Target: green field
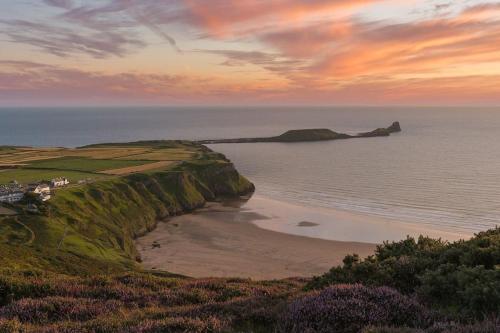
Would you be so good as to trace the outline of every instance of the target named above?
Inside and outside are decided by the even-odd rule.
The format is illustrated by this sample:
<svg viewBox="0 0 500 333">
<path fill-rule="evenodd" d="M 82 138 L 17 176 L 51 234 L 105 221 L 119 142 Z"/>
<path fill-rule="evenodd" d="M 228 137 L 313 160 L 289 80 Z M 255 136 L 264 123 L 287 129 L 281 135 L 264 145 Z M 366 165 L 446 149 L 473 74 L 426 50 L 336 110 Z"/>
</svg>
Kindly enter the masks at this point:
<svg viewBox="0 0 500 333">
<path fill-rule="evenodd" d="M 65 170 L 50 170 L 28 169 L 13 169 L 9 170 L 0 171 L 0 184 L 6 184 L 14 180 L 24 184 L 37 181 L 44 180 L 50 180 L 54 178 L 63 177 L 68 178 L 70 182 L 75 183 L 79 180 L 90 178 L 94 180 L 99 180 L 109 178 L 110 176 L 99 174 L 84 172 L 73 171 Z"/>
<path fill-rule="evenodd" d="M 78 158 L 64 157 L 63 158 L 51 159 L 49 160 L 35 161 L 29 164 L 28 168 L 47 169 L 67 170 L 89 172 L 96 172 L 130 167 L 142 165 L 150 163 L 150 161 L 138 160 L 128 161 L 130 160 L 102 159 Z"/>
</svg>

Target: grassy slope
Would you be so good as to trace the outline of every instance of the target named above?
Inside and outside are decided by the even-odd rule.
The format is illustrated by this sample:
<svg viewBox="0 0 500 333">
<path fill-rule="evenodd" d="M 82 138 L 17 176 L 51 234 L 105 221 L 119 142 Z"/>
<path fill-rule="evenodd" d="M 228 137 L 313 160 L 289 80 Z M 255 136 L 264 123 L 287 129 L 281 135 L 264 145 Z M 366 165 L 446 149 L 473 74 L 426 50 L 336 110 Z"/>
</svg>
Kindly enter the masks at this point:
<svg viewBox="0 0 500 333">
<path fill-rule="evenodd" d="M 28 245 L 21 245 L 23 232 L 15 222 L 6 218 L 0 221 L 4 229 L 17 232 L 14 237 L 18 242 L 0 242 L 0 266 L 16 268 L 41 268 L 58 272 L 81 274 L 100 272 L 119 271 L 137 268 L 136 258 L 138 254 L 134 245 L 134 238 L 154 228 L 158 219 L 192 210 L 203 205 L 208 200 L 213 200 L 216 196 L 235 195 L 242 194 L 253 190 L 253 185 L 236 171 L 233 166 L 221 155 L 206 150 L 200 155 L 201 159 L 183 163 L 167 171 L 159 171 L 113 178 L 86 185 L 58 190 L 53 198 L 48 202 L 46 216 L 34 215 L 22 215 L 17 218 L 33 231 L 36 237 L 33 243 Z M 9 235 L 4 235 L 3 239 L 8 239 Z"/>
</svg>

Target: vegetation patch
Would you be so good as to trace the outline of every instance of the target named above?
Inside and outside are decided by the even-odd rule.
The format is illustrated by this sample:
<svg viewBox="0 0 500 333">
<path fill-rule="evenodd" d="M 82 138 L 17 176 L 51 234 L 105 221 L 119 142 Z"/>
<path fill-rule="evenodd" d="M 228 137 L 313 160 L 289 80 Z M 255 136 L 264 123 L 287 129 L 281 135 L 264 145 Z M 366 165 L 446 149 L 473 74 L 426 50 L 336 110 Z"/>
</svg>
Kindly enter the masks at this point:
<svg viewBox="0 0 500 333">
<path fill-rule="evenodd" d="M 89 172 L 96 172 L 131 167 L 151 163 L 150 161 L 145 161 L 137 160 L 133 161 L 110 159 L 101 159 L 79 158 L 64 157 L 64 158 L 53 159 L 33 162 L 29 164 L 29 168 L 47 169 L 67 170 Z"/>
<path fill-rule="evenodd" d="M 480 319 L 498 315 L 500 311 L 500 227 L 479 234 L 467 241 L 461 241 L 450 243 L 421 236 L 418 240 L 411 238 L 398 242 L 388 242 L 378 246 L 375 255 L 362 260 L 357 255 L 347 256 L 344 260 L 344 266 L 332 268 L 328 273 L 314 279 L 307 285 L 307 289 L 319 289 L 332 285 L 342 283 L 361 283 L 368 286 L 390 286 L 406 294 L 414 295 L 427 304 L 444 312 L 461 318 Z"/>
</svg>

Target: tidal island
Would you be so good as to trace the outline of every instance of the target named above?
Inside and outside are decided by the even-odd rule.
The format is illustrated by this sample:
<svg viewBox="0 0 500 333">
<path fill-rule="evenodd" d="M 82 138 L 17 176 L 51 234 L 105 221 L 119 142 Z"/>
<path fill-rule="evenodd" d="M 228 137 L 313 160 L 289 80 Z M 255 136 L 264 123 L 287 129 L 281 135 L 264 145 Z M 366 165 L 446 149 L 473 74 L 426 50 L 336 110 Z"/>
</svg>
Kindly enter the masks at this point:
<svg viewBox="0 0 500 333">
<path fill-rule="evenodd" d="M 396 121 L 386 128 L 378 128 L 372 131 L 355 134 L 351 134 L 339 133 L 329 129 L 320 128 L 318 129 L 304 129 L 290 130 L 280 135 L 271 137 L 242 138 L 228 139 L 221 139 L 203 140 L 197 142 L 203 144 L 239 143 L 282 142 L 302 142 L 325 141 L 348 139 L 360 138 L 379 137 L 390 136 L 391 133 L 402 132 L 400 123 Z"/>
</svg>

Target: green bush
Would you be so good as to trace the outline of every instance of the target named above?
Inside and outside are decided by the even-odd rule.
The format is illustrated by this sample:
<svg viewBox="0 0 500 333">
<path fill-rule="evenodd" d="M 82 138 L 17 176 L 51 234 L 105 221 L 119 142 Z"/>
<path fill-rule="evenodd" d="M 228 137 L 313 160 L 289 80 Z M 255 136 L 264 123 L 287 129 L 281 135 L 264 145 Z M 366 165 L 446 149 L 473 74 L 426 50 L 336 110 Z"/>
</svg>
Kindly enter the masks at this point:
<svg viewBox="0 0 500 333">
<path fill-rule="evenodd" d="M 410 237 L 400 242 L 387 242 L 377 247 L 375 255 L 362 260 L 356 255 L 350 255 L 345 257 L 343 266 L 335 267 L 322 276 L 316 277 L 307 285 L 305 289 L 318 289 L 332 284 L 345 283 L 360 283 L 373 286 L 389 286 L 407 294 L 416 294 L 424 301 L 451 314 L 482 319 L 488 315 L 500 313 L 500 229 L 496 228 L 479 234 L 467 241 L 460 241 L 453 243 L 449 243 L 421 236 L 416 240 Z"/>
</svg>

